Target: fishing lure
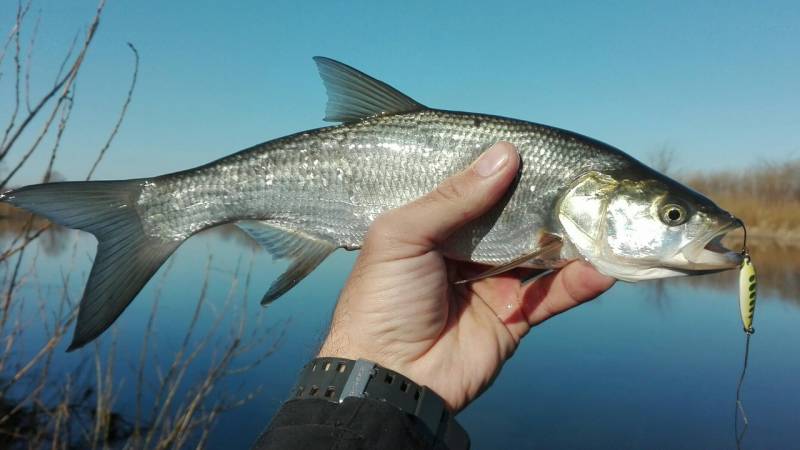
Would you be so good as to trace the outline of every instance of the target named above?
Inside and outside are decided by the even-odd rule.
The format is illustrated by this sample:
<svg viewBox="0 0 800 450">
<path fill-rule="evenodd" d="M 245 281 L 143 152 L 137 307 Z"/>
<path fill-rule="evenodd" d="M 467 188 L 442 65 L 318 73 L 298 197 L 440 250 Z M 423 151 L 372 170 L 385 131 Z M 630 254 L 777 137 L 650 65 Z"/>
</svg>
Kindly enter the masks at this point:
<svg viewBox="0 0 800 450">
<path fill-rule="evenodd" d="M 746 245 L 746 227 L 745 230 L 744 245 L 742 253 L 743 259 L 740 267 L 739 278 L 739 300 L 740 312 L 743 328 L 746 335 L 744 358 L 742 370 L 737 387 L 736 398 L 736 404 L 734 418 L 734 433 L 736 440 L 737 449 L 741 449 L 741 444 L 749 424 L 749 421 L 744 409 L 741 397 L 742 387 L 746 373 L 749 354 L 750 338 L 754 332 L 753 323 L 757 293 L 757 277 L 755 268 Z M 741 414 L 743 425 L 741 432 L 738 429 L 738 415 Z"/>
<path fill-rule="evenodd" d="M 739 274 L 739 303 L 741 316 L 744 332 L 748 334 L 754 334 L 754 329 L 752 326 L 755 308 L 757 283 L 756 272 L 750 256 L 745 248 Z"/>
</svg>

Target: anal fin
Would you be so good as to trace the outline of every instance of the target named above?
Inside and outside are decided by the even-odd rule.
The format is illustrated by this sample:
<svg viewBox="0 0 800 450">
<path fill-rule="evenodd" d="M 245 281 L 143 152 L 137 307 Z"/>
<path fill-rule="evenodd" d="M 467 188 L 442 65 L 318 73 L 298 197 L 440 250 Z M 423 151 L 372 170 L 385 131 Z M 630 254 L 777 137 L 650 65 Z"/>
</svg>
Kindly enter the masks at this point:
<svg viewBox="0 0 800 450">
<path fill-rule="evenodd" d="M 333 243 L 310 236 L 301 232 L 286 229 L 265 221 L 240 221 L 236 225 L 255 240 L 276 259 L 289 259 L 290 263 L 288 268 L 274 281 L 261 301 L 261 305 L 267 305 L 287 292 L 309 274 L 329 255 L 337 248 Z"/>
</svg>

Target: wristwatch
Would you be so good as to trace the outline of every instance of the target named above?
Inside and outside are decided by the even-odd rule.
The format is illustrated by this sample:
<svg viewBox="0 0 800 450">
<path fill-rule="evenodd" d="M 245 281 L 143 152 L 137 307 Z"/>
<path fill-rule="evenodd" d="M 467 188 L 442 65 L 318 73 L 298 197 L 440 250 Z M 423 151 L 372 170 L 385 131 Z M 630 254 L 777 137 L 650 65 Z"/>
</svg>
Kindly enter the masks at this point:
<svg viewBox="0 0 800 450">
<path fill-rule="evenodd" d="M 466 432 L 455 420 L 453 416 L 447 409 L 442 398 L 426 387 L 418 385 L 403 375 L 380 366 L 373 362 L 364 359 L 354 360 L 328 357 L 314 358 L 304 367 L 289 400 L 310 399 L 322 399 L 339 404 L 349 397 L 356 397 L 380 400 L 392 405 L 404 412 L 414 416 L 430 431 L 431 445 L 441 441 L 449 450 L 469 449 L 469 438 Z"/>
</svg>

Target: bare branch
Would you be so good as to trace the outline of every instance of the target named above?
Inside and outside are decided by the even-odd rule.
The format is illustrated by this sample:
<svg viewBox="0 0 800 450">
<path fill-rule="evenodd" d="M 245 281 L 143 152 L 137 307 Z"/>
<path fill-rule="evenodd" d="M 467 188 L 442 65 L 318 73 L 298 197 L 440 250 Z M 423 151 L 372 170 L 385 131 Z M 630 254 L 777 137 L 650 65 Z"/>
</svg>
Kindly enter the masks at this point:
<svg viewBox="0 0 800 450">
<path fill-rule="evenodd" d="M 55 140 L 48 163 L 42 182 L 45 183 L 49 182 L 51 177 L 57 153 L 61 143 L 63 135 L 70 117 L 74 104 L 74 94 L 67 99 L 60 118 Z"/>
<path fill-rule="evenodd" d="M 140 353 L 128 362 L 136 388 L 135 406 L 130 422 L 113 408 L 123 380 L 115 373 L 117 332 L 114 327 L 110 348 L 101 340 L 95 344 L 95 353 L 84 352 L 72 355 L 82 359 L 75 368 L 61 368 L 56 350 L 74 324 L 79 309 L 72 279 L 82 273 L 83 261 L 92 259 L 87 250 L 74 241 L 70 267 L 61 267 L 61 290 L 57 295 L 39 278 L 38 256 L 49 252 L 46 242 L 29 246 L 53 226 L 41 219 L 30 220 L 20 232 L 19 225 L 28 218 L 22 215 L 11 230 L 14 234 L 0 254 L 0 307 L 0 397 L 10 400 L 0 417 L 0 435 L 10 436 L 30 448 L 144 448 L 205 447 L 212 427 L 223 412 L 252 400 L 261 388 L 245 392 L 244 381 L 238 389 L 219 392 L 224 378 L 252 369 L 265 358 L 283 341 L 283 333 L 275 338 L 273 327 L 260 327 L 263 315 L 253 315 L 246 309 L 253 266 L 252 254 L 244 285 L 240 285 L 241 258 L 234 270 L 222 270 L 212 265 L 211 251 L 194 313 L 176 349 L 171 348 L 167 364 L 158 352 L 157 316 L 161 290 L 174 259 L 168 263 L 155 294 Z M 51 86 L 38 101 L 30 89 L 35 44 L 47 34 L 38 35 L 39 19 L 30 34 L 31 17 L 21 23 L 33 0 L 20 0 L 15 26 L 0 53 L 0 64 L 6 53 L 16 56 L 17 78 L 17 111 L 0 142 L 0 162 L 12 154 L 20 156 L 0 185 L 5 187 L 41 146 L 49 146 L 49 157 L 43 176 L 45 182 L 52 180 L 56 161 L 65 151 L 63 140 L 75 103 L 77 76 L 99 24 L 105 0 L 101 0 L 88 30 L 76 35 Z M 119 132 L 136 88 L 140 60 L 137 48 L 128 43 L 134 57 L 132 77 L 116 121 L 87 174 L 86 180 L 92 179 Z M 221 299 L 209 299 L 211 281 L 221 274 L 230 277 L 227 294 Z M 27 330 L 40 326 L 44 341 L 29 338 Z M 34 424 L 26 430 L 13 425 L 21 418 Z M 10 399 L 9 392 L 22 393 L 19 398 Z M 17 154 L 22 139 L 28 147 Z M 210 312 L 211 324 L 203 319 Z"/>
<path fill-rule="evenodd" d="M 18 2 L 16 25 L 14 28 L 13 40 L 14 44 L 14 71 L 15 75 L 14 86 L 14 107 L 7 127 L 4 133 L 2 141 L 0 141 L 0 148 L 3 148 L 16 122 L 16 119 L 19 112 L 20 100 L 20 74 L 21 70 L 20 61 L 20 54 L 21 50 L 20 43 L 20 37 L 24 15 L 22 3 Z M 0 161 L 4 157 L 0 152 Z"/>
<path fill-rule="evenodd" d="M 30 76 L 33 56 L 33 52 L 41 21 L 41 10 L 39 10 L 31 37 L 28 46 L 28 51 L 26 55 L 25 82 L 25 102 L 28 113 L 32 112 L 31 111 L 30 88 Z"/>
<path fill-rule="evenodd" d="M 42 98 L 11 135 L 9 140 L 4 139 L 2 145 L 0 145 L 0 160 L 3 160 L 23 132 L 46 104 L 64 87 L 61 98 L 65 97 L 71 85 L 74 81 L 84 60 L 85 56 L 98 28 L 102 11 L 105 5 L 105 0 L 100 0 L 95 17 L 89 28 L 82 48 L 68 73 L 48 92 Z M 54 115 L 59 105 L 57 105 L 51 117 Z M 0 183 L 0 188 L 5 185 Z M 41 137 L 36 140 L 41 141 Z"/>
<path fill-rule="evenodd" d="M 135 47 L 131 42 L 126 43 L 134 54 L 134 67 L 132 79 L 125 101 L 117 121 L 105 144 L 101 149 L 86 178 L 86 180 L 92 179 L 91 178 L 100 162 L 103 158 L 106 152 L 110 146 L 114 138 L 118 132 L 126 114 L 132 98 L 138 76 L 139 60 L 139 54 Z"/>
<path fill-rule="evenodd" d="M 18 35 L 21 25 L 32 3 L 32 0 L 28 0 L 28 1 L 24 8 L 22 8 L 22 13 L 20 13 L 21 2 L 18 1 L 18 13 L 16 16 L 15 22 L 10 31 L 3 46 L 2 50 L 0 50 L 0 64 L 1 66 L 7 52 L 8 48 L 13 41 L 16 35 Z M 0 72 L 0 79 L 2 79 L 2 72 Z"/>
</svg>

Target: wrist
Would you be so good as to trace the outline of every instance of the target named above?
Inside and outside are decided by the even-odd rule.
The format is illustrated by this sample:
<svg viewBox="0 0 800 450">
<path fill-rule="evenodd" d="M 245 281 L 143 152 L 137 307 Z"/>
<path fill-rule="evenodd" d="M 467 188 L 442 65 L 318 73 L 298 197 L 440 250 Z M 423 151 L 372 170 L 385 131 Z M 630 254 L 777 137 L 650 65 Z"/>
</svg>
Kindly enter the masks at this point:
<svg viewBox="0 0 800 450">
<path fill-rule="evenodd" d="M 466 433 L 456 421 L 442 398 L 425 386 L 416 383 L 402 374 L 364 359 L 356 360 L 332 357 L 317 357 L 305 366 L 291 395 L 289 400 L 303 400 L 307 399 L 324 400 L 338 405 L 350 398 L 361 398 L 384 403 L 393 406 L 401 412 L 413 417 L 428 437 L 429 443 L 444 442 L 448 448 L 468 448 L 469 440 Z"/>
<path fill-rule="evenodd" d="M 401 364 L 375 351 L 357 344 L 358 339 L 353 339 L 343 330 L 338 331 L 331 329 L 322 344 L 316 356 L 318 358 L 340 358 L 354 360 L 365 359 L 376 363 L 386 368 L 405 373 Z"/>
<path fill-rule="evenodd" d="M 348 345 L 344 339 L 333 338 L 329 335 L 324 342 L 317 354 L 315 358 L 327 358 L 351 360 L 355 361 L 360 360 L 365 360 L 378 365 L 385 369 L 395 372 L 409 379 L 418 385 L 428 387 L 427 381 L 416 376 L 408 365 L 402 363 L 396 359 L 388 358 L 384 355 L 377 354 L 377 352 L 365 350 L 353 345 Z"/>
</svg>

